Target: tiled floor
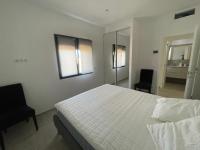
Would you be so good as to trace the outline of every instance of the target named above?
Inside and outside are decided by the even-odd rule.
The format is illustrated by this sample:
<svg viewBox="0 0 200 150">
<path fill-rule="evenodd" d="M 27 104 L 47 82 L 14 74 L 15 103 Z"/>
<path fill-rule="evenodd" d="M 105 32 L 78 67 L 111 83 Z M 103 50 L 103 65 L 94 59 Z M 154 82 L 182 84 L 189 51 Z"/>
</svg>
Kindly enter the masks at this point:
<svg viewBox="0 0 200 150">
<path fill-rule="evenodd" d="M 158 94 L 159 95 L 165 97 L 170 97 L 179 98 L 183 98 L 184 96 L 185 86 L 184 84 L 170 83 L 166 83 L 164 88 L 159 89 Z"/>
<path fill-rule="evenodd" d="M 38 131 L 34 130 L 36 129 L 31 118 L 28 123 L 25 121 L 14 126 L 8 129 L 6 134 L 4 134 L 4 138 L 6 146 L 6 150 L 73 150 L 71 145 L 65 141 L 64 140 L 61 136 L 57 134 L 56 128 L 54 126 L 53 119 L 53 115 L 55 112 L 55 110 L 52 110 L 38 116 L 37 118 L 39 126 L 39 130 Z"/>
<path fill-rule="evenodd" d="M 128 78 L 120 81 L 118 81 L 118 86 L 119 86 L 127 88 L 129 87 L 128 81 L 129 82 Z"/>
</svg>

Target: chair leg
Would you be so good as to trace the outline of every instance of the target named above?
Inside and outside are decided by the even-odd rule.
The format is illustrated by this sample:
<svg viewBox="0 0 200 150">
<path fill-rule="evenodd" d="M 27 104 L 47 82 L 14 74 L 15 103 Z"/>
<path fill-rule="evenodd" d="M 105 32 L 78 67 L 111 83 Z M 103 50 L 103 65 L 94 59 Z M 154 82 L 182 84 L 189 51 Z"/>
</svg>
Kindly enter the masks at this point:
<svg viewBox="0 0 200 150">
<path fill-rule="evenodd" d="M 3 150 L 5 150 L 4 139 L 3 141 L 3 136 L 0 130 L 0 142 L 2 149 Z"/>
<path fill-rule="evenodd" d="M 35 126 L 36 130 L 38 130 L 38 126 L 35 114 L 32 116 Z"/>
</svg>

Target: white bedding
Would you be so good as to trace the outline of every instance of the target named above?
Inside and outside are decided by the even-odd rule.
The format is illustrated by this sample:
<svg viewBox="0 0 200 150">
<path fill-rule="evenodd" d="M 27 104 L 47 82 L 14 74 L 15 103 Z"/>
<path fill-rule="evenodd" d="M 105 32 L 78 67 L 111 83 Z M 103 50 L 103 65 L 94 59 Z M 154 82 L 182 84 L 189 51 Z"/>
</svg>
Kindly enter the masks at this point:
<svg viewBox="0 0 200 150">
<path fill-rule="evenodd" d="M 196 116 L 198 117 L 195 117 L 179 121 L 174 123 L 175 122 L 170 122 L 158 124 L 154 124 L 150 125 L 147 126 L 152 137 L 156 146 L 156 149 L 159 150 L 200 150 L 200 116 Z"/>
<path fill-rule="evenodd" d="M 152 118 L 151 120 L 151 115 L 155 106 L 158 96 L 148 94 L 132 90 L 110 85 L 104 85 L 73 97 L 64 101 L 60 102 L 55 105 L 56 109 L 64 115 L 67 119 L 92 146 L 97 150 L 156 150 L 152 139 L 149 133 L 148 134 L 147 124 L 160 123 Z"/>
<path fill-rule="evenodd" d="M 200 101 L 198 100 L 185 99 L 169 98 L 161 98 L 157 100 L 157 103 L 153 112 L 152 117 L 153 118 L 158 119 L 162 121 L 171 121 L 173 122 L 182 120 L 188 118 L 198 116 L 200 115 Z"/>
</svg>

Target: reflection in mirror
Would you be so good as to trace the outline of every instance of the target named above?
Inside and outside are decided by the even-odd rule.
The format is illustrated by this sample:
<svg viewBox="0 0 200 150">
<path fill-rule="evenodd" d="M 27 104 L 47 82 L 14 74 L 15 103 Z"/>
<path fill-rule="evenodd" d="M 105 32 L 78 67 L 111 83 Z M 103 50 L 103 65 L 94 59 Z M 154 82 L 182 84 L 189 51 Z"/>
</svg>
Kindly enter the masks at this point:
<svg viewBox="0 0 200 150">
<path fill-rule="evenodd" d="M 103 43 L 104 41 L 104 67 L 105 83 L 108 84 L 113 84 L 124 87 L 128 88 L 129 76 L 129 59 L 130 31 L 129 29 L 125 29 L 123 30 L 117 31 L 104 34 Z"/>
<path fill-rule="evenodd" d="M 191 54 L 192 45 L 182 45 L 180 46 L 171 46 L 169 47 L 168 56 L 168 66 L 189 66 L 189 62 Z"/>
<path fill-rule="evenodd" d="M 116 44 L 116 32 L 112 32 L 104 34 L 103 42 L 104 46 L 104 72 L 105 80 L 105 84 L 115 84 L 116 82 L 116 69 L 113 68 L 113 44 L 116 45 L 115 42 Z"/>
<path fill-rule="evenodd" d="M 117 32 L 117 64 L 117 85 L 120 86 L 128 88 L 129 78 L 129 57 L 130 39 L 130 30 L 128 27 L 127 29 L 121 30 Z M 114 64 L 116 67 L 115 63 Z"/>
<path fill-rule="evenodd" d="M 113 69 L 115 69 L 116 67 L 116 61 L 117 63 L 117 68 L 118 68 L 125 67 L 126 63 L 126 46 L 118 45 L 117 46 L 117 53 L 116 51 L 116 47 L 114 43 L 113 46 Z M 116 57 L 117 55 L 117 59 Z"/>
</svg>

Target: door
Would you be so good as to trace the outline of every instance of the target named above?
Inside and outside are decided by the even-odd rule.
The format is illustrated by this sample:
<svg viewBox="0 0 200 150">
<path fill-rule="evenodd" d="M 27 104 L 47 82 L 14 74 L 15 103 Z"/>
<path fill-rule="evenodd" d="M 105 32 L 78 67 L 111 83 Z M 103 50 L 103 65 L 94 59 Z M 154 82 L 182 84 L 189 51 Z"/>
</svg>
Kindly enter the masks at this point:
<svg viewBox="0 0 200 150">
<path fill-rule="evenodd" d="M 199 60 L 200 50 L 199 52 L 200 46 L 200 29 L 198 25 L 195 29 L 193 42 L 191 58 L 189 66 L 188 71 L 187 79 L 185 92 L 184 96 L 185 98 L 200 99 L 200 91 L 199 93 L 200 87 L 200 76 L 199 72 L 200 64 Z"/>
</svg>

